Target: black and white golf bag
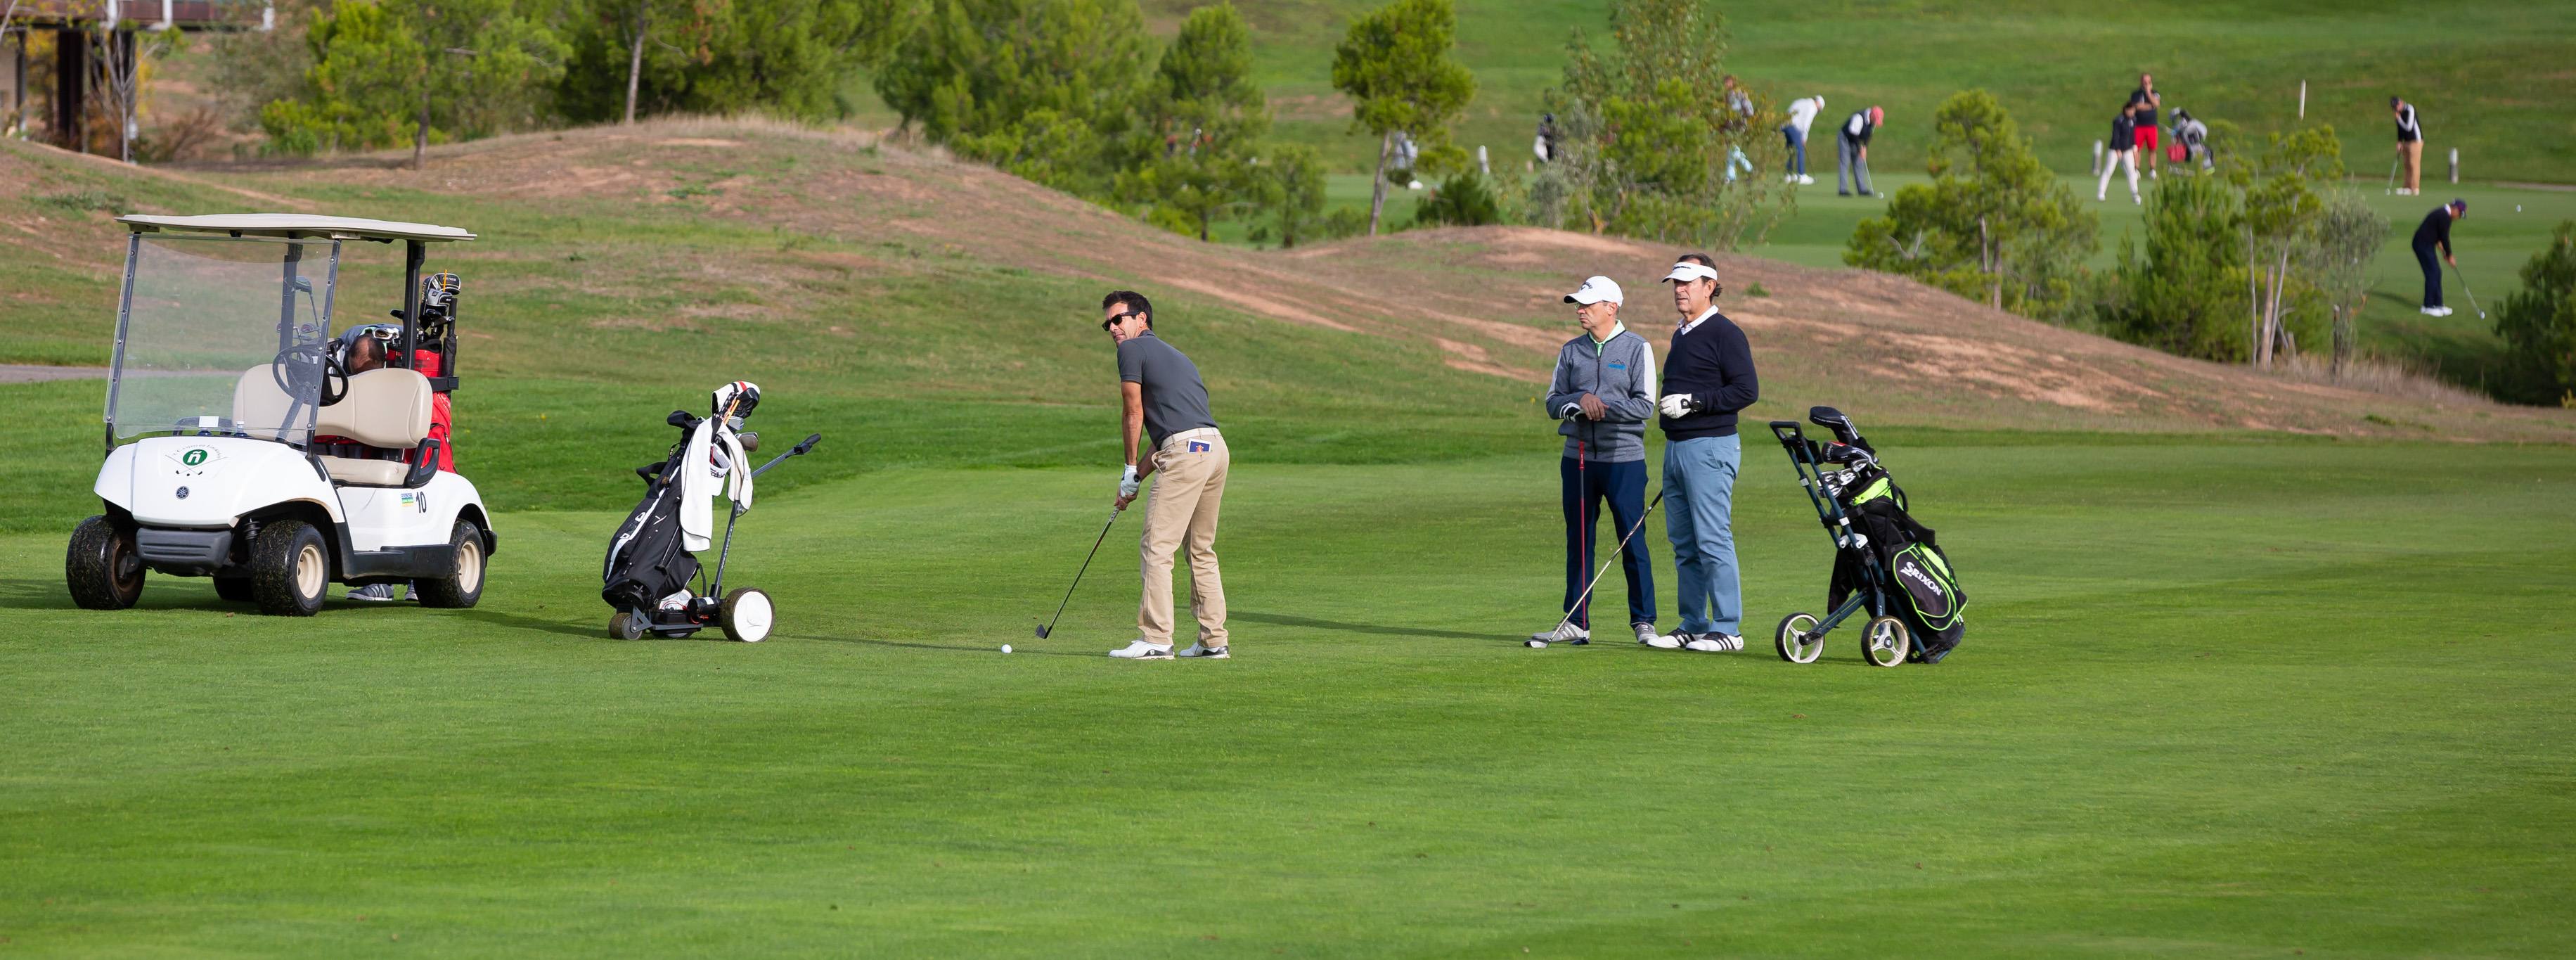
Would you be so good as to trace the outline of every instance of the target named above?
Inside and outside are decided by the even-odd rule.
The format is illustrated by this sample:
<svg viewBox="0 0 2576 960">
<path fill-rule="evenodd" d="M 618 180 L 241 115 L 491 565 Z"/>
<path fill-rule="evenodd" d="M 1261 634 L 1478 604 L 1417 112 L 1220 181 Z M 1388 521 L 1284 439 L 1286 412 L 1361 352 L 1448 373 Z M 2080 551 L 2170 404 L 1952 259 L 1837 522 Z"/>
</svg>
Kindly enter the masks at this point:
<svg viewBox="0 0 2576 960">
<path fill-rule="evenodd" d="M 679 513 L 682 491 L 679 479 L 688 444 L 676 445 L 666 461 L 637 470 L 646 477 L 647 489 L 644 497 L 613 537 L 604 561 L 602 599 L 616 610 L 651 610 L 664 598 L 686 590 L 700 572 L 695 556 L 684 548 Z"/>
<path fill-rule="evenodd" d="M 662 462 L 638 467 L 635 472 L 646 480 L 646 494 L 611 540 L 603 565 L 602 599 L 615 610 L 650 612 L 672 599 L 685 599 L 701 568 L 693 552 L 712 546 L 711 498 L 723 496 L 737 517 L 751 506 L 753 470 L 745 455 L 759 445 L 757 433 L 739 432 L 743 417 L 758 404 L 758 386 L 738 380 L 712 392 L 712 415 L 702 418 L 674 410 L 665 420 L 683 433 Z"/>
</svg>

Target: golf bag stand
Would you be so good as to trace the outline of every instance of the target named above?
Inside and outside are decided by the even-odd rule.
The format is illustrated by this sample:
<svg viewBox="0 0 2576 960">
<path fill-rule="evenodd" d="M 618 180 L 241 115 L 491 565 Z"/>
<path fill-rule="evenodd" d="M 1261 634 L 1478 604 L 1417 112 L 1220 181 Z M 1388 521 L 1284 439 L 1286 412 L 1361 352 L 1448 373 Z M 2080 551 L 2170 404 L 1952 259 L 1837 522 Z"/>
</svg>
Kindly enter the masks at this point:
<svg viewBox="0 0 2576 960">
<path fill-rule="evenodd" d="M 1783 659 L 1796 663 L 1812 663 L 1822 652 L 1824 636 L 1854 615 L 1868 614 L 1862 648 L 1865 661 L 1884 668 L 1904 662 L 1939 662 L 1959 640 L 1965 597 L 1930 531 L 1906 514 L 1906 496 L 1879 462 L 1875 450 L 1841 412 L 1820 406 L 1809 411 L 1812 422 L 1833 432 L 1832 440 L 1810 440 L 1796 421 L 1770 421 L 1770 428 L 1783 446 L 1837 551 L 1829 596 L 1830 612 L 1821 619 L 1801 611 L 1782 620 L 1774 640 Z"/>
</svg>

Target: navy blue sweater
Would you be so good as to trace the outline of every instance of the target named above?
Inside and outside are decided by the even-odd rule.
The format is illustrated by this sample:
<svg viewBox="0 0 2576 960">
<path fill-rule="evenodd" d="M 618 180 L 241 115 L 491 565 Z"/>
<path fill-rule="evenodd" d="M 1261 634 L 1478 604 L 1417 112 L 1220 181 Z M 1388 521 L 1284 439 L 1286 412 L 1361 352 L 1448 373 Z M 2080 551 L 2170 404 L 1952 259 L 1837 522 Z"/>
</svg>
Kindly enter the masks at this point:
<svg viewBox="0 0 2576 960">
<path fill-rule="evenodd" d="M 1698 410 L 1682 418 L 1659 417 L 1659 424 L 1669 441 L 1734 435 L 1737 431 L 1738 412 L 1758 400 L 1758 383 L 1748 341 L 1742 329 L 1721 313 L 1713 313 L 1687 333 L 1677 332 L 1670 345 L 1663 374 L 1661 395 L 1689 394 Z"/>
</svg>

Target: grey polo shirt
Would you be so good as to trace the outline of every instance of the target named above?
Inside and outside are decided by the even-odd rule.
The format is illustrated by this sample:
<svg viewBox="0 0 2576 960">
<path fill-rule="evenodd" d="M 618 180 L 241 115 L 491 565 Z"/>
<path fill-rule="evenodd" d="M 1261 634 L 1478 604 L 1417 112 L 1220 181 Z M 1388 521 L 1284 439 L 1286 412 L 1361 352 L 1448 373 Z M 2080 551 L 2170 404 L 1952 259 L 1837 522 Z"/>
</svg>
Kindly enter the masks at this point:
<svg viewBox="0 0 2576 960">
<path fill-rule="evenodd" d="M 1152 447 L 1159 448 L 1170 434 L 1201 428 L 1215 428 L 1204 384 L 1194 363 L 1182 353 L 1159 338 L 1150 330 L 1119 344 L 1117 352 L 1121 381 L 1141 385 L 1144 424 Z"/>
</svg>

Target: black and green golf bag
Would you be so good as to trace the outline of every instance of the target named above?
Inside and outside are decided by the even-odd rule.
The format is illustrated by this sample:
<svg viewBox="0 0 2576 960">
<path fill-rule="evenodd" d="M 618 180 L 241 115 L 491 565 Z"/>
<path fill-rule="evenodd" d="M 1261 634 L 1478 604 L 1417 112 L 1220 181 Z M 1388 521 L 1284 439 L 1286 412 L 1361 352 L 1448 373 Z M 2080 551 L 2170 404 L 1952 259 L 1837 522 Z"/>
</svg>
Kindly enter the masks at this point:
<svg viewBox="0 0 2576 960">
<path fill-rule="evenodd" d="M 1914 642 L 1909 659 L 1936 664 L 1957 645 L 1964 633 L 1964 609 L 1967 599 L 1945 554 L 1938 545 L 1935 531 L 1914 519 L 1907 510 L 1906 496 L 1881 467 L 1873 465 L 1851 471 L 1836 497 L 1868 544 L 1857 549 L 1873 551 L 1887 580 L 1893 614 L 1904 620 Z M 1859 587 L 1866 568 L 1855 548 L 1839 549 L 1829 589 L 1829 607 L 1837 607 Z"/>
</svg>

